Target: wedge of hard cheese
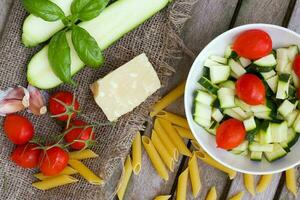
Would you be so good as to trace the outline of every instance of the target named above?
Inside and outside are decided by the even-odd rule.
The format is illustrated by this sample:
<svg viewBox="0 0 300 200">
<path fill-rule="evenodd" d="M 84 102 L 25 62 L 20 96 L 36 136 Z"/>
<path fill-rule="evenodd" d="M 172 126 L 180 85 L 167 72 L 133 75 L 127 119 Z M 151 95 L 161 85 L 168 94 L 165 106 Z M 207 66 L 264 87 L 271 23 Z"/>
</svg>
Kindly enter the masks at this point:
<svg viewBox="0 0 300 200">
<path fill-rule="evenodd" d="M 91 85 L 91 89 L 94 95 L 94 99 L 103 111 L 107 117 L 109 121 L 114 121 L 124 114 L 129 112 L 139 105 L 162 86 L 156 72 L 145 54 L 143 53 L 122 66 L 113 71 L 104 77 L 100 79 Z"/>
</svg>

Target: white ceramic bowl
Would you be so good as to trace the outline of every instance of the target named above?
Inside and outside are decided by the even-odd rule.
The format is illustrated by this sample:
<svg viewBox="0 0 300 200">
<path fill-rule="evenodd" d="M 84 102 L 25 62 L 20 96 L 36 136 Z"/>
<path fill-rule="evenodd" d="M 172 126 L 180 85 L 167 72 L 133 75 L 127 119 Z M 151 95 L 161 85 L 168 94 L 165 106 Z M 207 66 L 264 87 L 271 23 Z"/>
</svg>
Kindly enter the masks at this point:
<svg viewBox="0 0 300 200">
<path fill-rule="evenodd" d="M 209 134 L 201 127 L 194 122 L 192 116 L 193 92 L 200 86 L 197 86 L 197 82 L 201 76 L 204 62 L 210 55 L 218 55 L 223 56 L 226 47 L 234 41 L 235 37 L 245 30 L 254 29 L 260 29 L 266 31 L 271 36 L 273 43 L 273 48 L 284 47 L 293 44 L 300 46 L 300 35 L 290 30 L 279 26 L 267 24 L 249 24 L 247 25 L 240 26 L 225 32 L 214 39 L 202 50 L 195 60 L 190 70 L 187 80 L 184 99 L 185 103 L 185 110 L 188 122 L 194 136 L 199 143 L 207 153 L 217 161 L 230 168 L 240 172 L 252 174 L 265 174 L 281 172 L 289 168 L 300 164 L 300 158 L 299 154 L 300 150 L 300 143 L 299 141 L 292 147 L 290 152 L 284 157 L 271 163 L 266 161 L 258 162 L 252 161 L 247 157 L 236 155 L 216 147 L 215 137 Z"/>
</svg>

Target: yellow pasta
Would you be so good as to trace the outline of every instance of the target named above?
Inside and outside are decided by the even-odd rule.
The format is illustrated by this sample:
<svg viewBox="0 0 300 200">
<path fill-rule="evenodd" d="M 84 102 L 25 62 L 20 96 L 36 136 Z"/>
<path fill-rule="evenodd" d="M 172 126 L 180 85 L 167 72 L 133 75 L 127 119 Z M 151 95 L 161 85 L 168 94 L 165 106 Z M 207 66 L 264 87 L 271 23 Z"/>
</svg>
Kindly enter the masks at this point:
<svg viewBox="0 0 300 200">
<path fill-rule="evenodd" d="M 165 111 L 160 111 L 156 116 L 160 118 L 165 119 L 169 121 L 173 124 L 179 126 L 183 128 L 190 129 L 187 121 L 185 118 L 175 114 Z"/>
<path fill-rule="evenodd" d="M 75 178 L 71 176 L 67 175 L 62 175 L 58 176 L 55 176 L 57 177 L 50 178 L 40 181 L 32 183 L 32 186 L 36 187 L 38 189 L 42 190 L 46 190 L 60 186 L 68 184 L 77 182 L 78 180 Z"/>
<path fill-rule="evenodd" d="M 235 178 L 237 173 L 233 170 L 221 164 L 216 161 L 205 152 L 203 151 L 197 151 L 195 152 L 197 156 L 197 158 L 198 156 L 201 160 L 209 165 L 210 165 L 215 168 L 220 170 L 228 174 L 230 179 L 231 179 Z"/>
<path fill-rule="evenodd" d="M 185 82 L 184 82 L 180 84 L 161 99 L 154 105 L 152 112 L 150 112 L 150 116 L 152 117 L 156 115 L 157 113 L 165 108 L 176 100 L 184 94 Z"/>
<path fill-rule="evenodd" d="M 173 126 L 182 138 L 190 139 L 194 139 L 194 137 L 190 130 L 185 128 L 183 128 L 179 126 L 173 125 Z"/>
<path fill-rule="evenodd" d="M 177 148 L 180 153 L 187 156 L 191 157 L 193 155 L 187 147 L 183 140 L 177 132 L 170 122 L 164 119 L 157 119 L 162 126 L 165 131 L 168 135 L 172 142 Z"/>
<path fill-rule="evenodd" d="M 209 191 L 206 197 L 206 200 L 216 200 L 217 198 L 217 194 L 215 186 L 213 186 Z"/>
<path fill-rule="evenodd" d="M 142 142 L 147 153 L 154 167 L 158 173 L 160 177 L 161 177 L 165 180 L 168 180 L 169 178 L 168 172 L 163 162 L 155 148 L 149 137 L 145 136 L 142 136 Z"/>
<path fill-rule="evenodd" d="M 250 174 L 243 174 L 244 179 L 244 183 L 245 187 L 248 191 L 248 192 L 254 196 L 255 194 L 254 178 L 254 176 Z"/>
<path fill-rule="evenodd" d="M 172 142 L 168 135 L 165 131 L 162 126 L 158 120 L 155 120 L 154 125 L 154 129 L 160 138 L 164 145 L 168 151 L 170 155 L 172 155 L 175 161 L 178 161 L 178 150 L 174 144 Z"/>
<path fill-rule="evenodd" d="M 71 167 L 67 166 L 58 176 L 63 175 L 72 175 L 77 173 L 79 172 Z M 34 174 L 34 178 L 35 177 L 40 180 L 44 180 L 48 178 L 53 178 L 53 176 L 46 176 L 42 174 L 44 173 L 36 173 L 38 174 Z"/>
<path fill-rule="evenodd" d="M 157 151 L 165 164 L 169 169 L 169 170 L 173 172 L 174 170 L 174 162 L 173 158 L 168 152 L 166 148 L 163 144 L 159 137 L 155 131 L 156 130 L 152 130 L 151 139 L 154 146 Z"/>
<path fill-rule="evenodd" d="M 238 193 L 230 198 L 229 200 L 242 200 L 243 196 L 244 196 L 244 192 L 242 191 Z"/>
<path fill-rule="evenodd" d="M 179 176 L 178 180 L 177 189 L 176 200 L 186 200 L 187 183 L 188 177 L 188 168 L 184 170 Z"/>
<path fill-rule="evenodd" d="M 196 197 L 198 194 L 201 188 L 201 185 L 199 171 L 197 160 L 196 154 L 194 153 L 192 157 L 190 159 L 188 165 L 190 177 L 192 189 L 193 196 Z"/>
<path fill-rule="evenodd" d="M 267 174 L 269 175 L 262 175 L 256 188 L 256 191 L 260 193 L 260 192 L 264 192 L 265 191 L 272 180 L 272 176 L 274 175 L 271 174 Z"/>
<path fill-rule="evenodd" d="M 93 158 L 99 157 L 98 156 L 96 153 L 89 149 L 84 149 L 86 150 L 78 151 L 74 151 L 69 153 L 70 159 L 80 160 L 84 159 Z"/>
<path fill-rule="evenodd" d="M 119 185 L 117 192 L 118 199 L 121 200 L 123 199 L 125 192 L 127 188 L 128 183 L 130 179 L 133 169 L 131 161 L 130 156 L 127 156 L 124 166 L 124 174 L 121 179 Z"/>
<path fill-rule="evenodd" d="M 100 185 L 104 183 L 104 182 L 101 178 L 96 175 L 87 167 L 81 162 L 79 160 L 75 160 L 71 159 L 69 161 L 69 165 L 73 168 L 78 171 L 78 173 L 90 183 L 94 185 Z"/>
<path fill-rule="evenodd" d="M 293 168 L 291 168 L 285 171 L 286 175 L 286 186 L 289 191 L 296 197 L 297 197 L 297 187 L 296 180 L 295 169 Z"/>
<path fill-rule="evenodd" d="M 202 150 L 201 146 L 199 144 L 196 140 L 192 139 L 194 140 L 191 140 L 192 146 L 197 150 Z"/>
<path fill-rule="evenodd" d="M 170 195 L 161 195 L 156 197 L 155 196 L 154 200 L 170 200 L 168 199 L 172 196 Z"/>
<path fill-rule="evenodd" d="M 132 165 L 134 174 L 138 175 L 141 169 L 141 136 L 139 132 L 136 135 L 132 145 Z"/>
</svg>

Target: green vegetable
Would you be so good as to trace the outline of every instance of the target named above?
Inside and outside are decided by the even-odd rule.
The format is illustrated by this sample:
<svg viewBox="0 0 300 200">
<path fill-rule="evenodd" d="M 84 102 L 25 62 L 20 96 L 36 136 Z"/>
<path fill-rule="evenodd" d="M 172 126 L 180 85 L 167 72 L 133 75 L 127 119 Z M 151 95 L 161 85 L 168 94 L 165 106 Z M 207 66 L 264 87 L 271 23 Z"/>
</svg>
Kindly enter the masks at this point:
<svg viewBox="0 0 300 200">
<path fill-rule="evenodd" d="M 87 21 L 92 19 L 98 16 L 103 9 L 108 5 L 109 1 L 110 0 L 74 0 L 71 6 L 71 13 L 76 16 L 82 21 Z"/>
<path fill-rule="evenodd" d="M 66 83 L 72 83 L 71 76 L 71 72 L 70 67 L 71 63 L 70 48 L 68 44 L 65 31 L 61 31 L 54 35 L 50 41 L 49 45 L 48 54 L 48 58 L 51 65 L 53 71 L 58 78 L 62 81 Z"/>
<path fill-rule="evenodd" d="M 48 0 L 23 0 L 23 5 L 28 12 L 43 19 L 47 21 L 56 21 L 65 17 L 63 10 L 58 6 L 54 3 Z"/>
<path fill-rule="evenodd" d="M 90 34 L 84 29 L 78 26 L 74 26 L 72 29 L 72 42 L 75 49 L 78 55 L 83 62 L 88 65 L 94 67 L 100 67 L 104 62 L 104 58 L 102 54 L 101 50 L 98 45 L 94 38 L 90 36 Z"/>
</svg>

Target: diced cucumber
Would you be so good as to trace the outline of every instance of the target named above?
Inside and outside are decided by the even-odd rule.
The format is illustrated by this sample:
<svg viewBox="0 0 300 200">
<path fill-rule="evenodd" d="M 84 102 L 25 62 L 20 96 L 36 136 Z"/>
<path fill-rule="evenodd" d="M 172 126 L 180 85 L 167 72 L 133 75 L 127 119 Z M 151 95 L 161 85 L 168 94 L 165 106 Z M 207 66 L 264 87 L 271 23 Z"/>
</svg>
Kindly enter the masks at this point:
<svg viewBox="0 0 300 200">
<path fill-rule="evenodd" d="M 205 130 L 209 133 L 213 135 L 216 135 L 216 130 L 219 125 L 218 122 L 214 121 L 212 121 L 210 126 L 208 127 L 210 128 L 205 127 Z"/>
<path fill-rule="evenodd" d="M 270 71 L 275 68 L 275 67 L 277 63 L 275 58 L 273 54 L 270 54 L 257 60 L 253 62 L 257 67 L 260 72 L 266 72 Z"/>
<path fill-rule="evenodd" d="M 221 108 L 230 108 L 235 107 L 234 95 L 234 91 L 230 89 L 226 88 L 220 88 L 217 93 L 218 93 L 218 100 L 219 98 Z"/>
<path fill-rule="evenodd" d="M 277 60 L 276 71 L 279 73 L 290 73 L 289 69 L 285 68 L 287 67 L 289 63 L 288 54 L 288 50 L 285 48 L 280 48 L 276 50 Z"/>
<path fill-rule="evenodd" d="M 223 64 L 225 64 L 226 65 L 228 61 L 226 60 L 228 59 L 220 56 L 213 55 L 209 57 L 210 60 Z"/>
<path fill-rule="evenodd" d="M 237 53 L 236 52 L 232 50 L 232 45 L 230 45 L 226 47 L 224 57 L 228 59 L 232 58 L 236 58 L 237 57 Z"/>
<path fill-rule="evenodd" d="M 218 122 L 220 122 L 223 118 L 224 117 L 220 110 L 216 108 L 213 108 L 212 113 L 212 118 Z"/>
<path fill-rule="evenodd" d="M 251 151 L 250 155 L 250 159 L 253 161 L 261 161 L 262 159 L 263 152 L 259 151 Z"/>
<path fill-rule="evenodd" d="M 300 135 L 296 133 L 293 129 L 289 128 L 288 131 L 287 135 L 287 139 L 286 142 L 290 149 L 298 140 L 299 136 Z"/>
<path fill-rule="evenodd" d="M 252 142 L 249 146 L 249 150 L 252 151 L 257 151 L 268 152 L 272 152 L 273 150 L 273 144 L 261 144 L 254 142 Z"/>
<path fill-rule="evenodd" d="M 297 92 L 296 88 L 292 85 L 290 83 L 288 93 L 288 98 L 291 99 L 296 99 L 297 97 L 296 92 L 297 94 Z"/>
<path fill-rule="evenodd" d="M 211 106 L 207 105 L 201 103 L 196 101 L 194 104 L 194 111 L 193 115 L 196 116 L 198 116 L 205 119 L 210 120 L 211 118 L 212 113 L 212 109 Z"/>
<path fill-rule="evenodd" d="M 244 151 L 238 155 L 242 156 L 247 156 L 249 152 L 250 151 L 246 150 Z"/>
<path fill-rule="evenodd" d="M 217 62 L 210 59 L 206 59 L 205 63 L 204 61 L 204 66 L 208 67 L 222 65 L 224 64 Z"/>
<path fill-rule="evenodd" d="M 255 113 L 258 113 L 271 111 L 271 108 L 267 107 L 269 106 L 263 105 L 258 105 L 254 106 L 251 106 L 251 111 Z"/>
<path fill-rule="evenodd" d="M 276 75 L 276 72 L 273 70 L 272 70 L 268 72 L 261 72 L 261 74 L 265 80 L 269 80 L 267 79 L 271 78 Z"/>
<path fill-rule="evenodd" d="M 276 97 L 278 99 L 284 99 L 288 98 L 288 94 L 290 79 L 290 74 L 280 74 L 278 80 L 277 90 Z"/>
<path fill-rule="evenodd" d="M 241 116 L 242 119 L 245 119 L 249 117 L 251 115 L 248 114 L 239 107 L 235 107 L 231 109 L 238 114 L 240 116 Z"/>
<path fill-rule="evenodd" d="M 210 69 L 210 79 L 213 84 L 215 84 L 225 81 L 229 78 L 230 74 L 230 67 L 226 65 L 220 65 L 218 66 L 211 66 Z"/>
<path fill-rule="evenodd" d="M 296 132 L 300 133 L 300 114 L 299 112 L 293 124 L 293 127 Z"/>
<path fill-rule="evenodd" d="M 243 142 L 238 146 L 232 149 L 232 150 L 239 151 L 243 152 L 244 151 L 248 149 L 248 144 L 250 143 L 246 140 Z"/>
<path fill-rule="evenodd" d="M 292 112 L 295 108 L 296 107 L 295 104 L 292 103 L 288 100 L 284 100 L 282 104 L 279 106 L 278 111 L 283 117 L 285 117 Z"/>
<path fill-rule="evenodd" d="M 291 63 L 293 63 L 296 56 L 299 52 L 299 49 L 297 45 L 292 45 L 288 47 L 288 58 Z"/>
<path fill-rule="evenodd" d="M 256 127 L 256 123 L 254 117 L 253 116 L 243 121 L 244 126 L 246 131 L 250 131 L 255 129 Z"/>
<path fill-rule="evenodd" d="M 246 71 L 239 63 L 232 59 L 229 59 L 228 65 L 229 65 L 231 70 L 233 71 L 236 76 L 237 74 L 237 77 L 239 77 L 244 74 L 246 73 Z"/>
<path fill-rule="evenodd" d="M 210 78 L 210 76 L 209 72 L 209 70 L 210 72 L 209 67 L 203 66 L 203 72 L 202 76 L 208 79 Z"/>
<path fill-rule="evenodd" d="M 251 106 L 246 103 L 243 101 L 237 98 L 235 98 L 235 102 L 236 106 L 240 107 L 241 109 L 248 113 L 249 112 L 253 112 L 251 110 Z"/>
<path fill-rule="evenodd" d="M 220 82 L 219 86 L 222 87 L 228 88 L 234 90 L 235 90 L 235 83 L 233 81 L 229 80 L 226 81 L 221 83 Z"/>
<path fill-rule="evenodd" d="M 254 137 L 254 141 L 259 143 L 260 141 L 260 135 L 259 134 L 255 134 Z"/>
<path fill-rule="evenodd" d="M 278 75 L 276 75 L 272 77 L 267 80 L 266 81 L 271 90 L 275 93 L 277 92 L 278 80 Z"/>
<path fill-rule="evenodd" d="M 261 127 L 259 131 L 259 143 L 263 144 L 267 144 L 272 143 L 272 138 L 271 129 L 268 121 L 264 121 L 261 126 Z"/>
<path fill-rule="evenodd" d="M 198 83 L 208 91 L 211 93 L 216 95 L 218 90 L 220 90 L 218 89 L 220 88 L 212 83 L 211 82 L 211 81 L 206 78 L 202 76 L 199 80 Z"/>
<path fill-rule="evenodd" d="M 278 144 L 274 144 L 274 148 L 272 149 L 275 149 L 271 152 L 264 152 L 264 154 L 267 160 L 270 162 L 274 161 L 285 156 L 288 153 L 281 147 L 282 146 Z"/>
<path fill-rule="evenodd" d="M 243 121 L 243 118 L 235 112 L 231 109 L 233 108 L 226 108 L 228 109 L 224 109 L 223 113 L 233 118 L 237 119 L 241 121 Z"/>
<path fill-rule="evenodd" d="M 194 93 L 196 93 L 195 95 L 195 99 L 196 101 L 205 105 L 212 105 L 213 101 L 214 102 L 216 98 L 216 96 L 214 96 L 206 92 L 201 90 L 198 90 Z"/>
<path fill-rule="evenodd" d="M 295 73 L 293 69 L 291 73 L 293 83 L 296 88 L 300 87 L 299 86 L 299 79 L 297 75 Z"/>
<path fill-rule="evenodd" d="M 194 121 L 198 124 L 204 127 L 209 127 L 211 123 L 211 120 L 210 119 L 206 119 L 199 116 L 193 116 Z"/>
<path fill-rule="evenodd" d="M 255 114 L 253 115 L 259 119 L 263 119 L 270 120 L 272 119 L 272 111 L 266 111 L 265 112 L 253 113 Z"/>
<path fill-rule="evenodd" d="M 288 122 L 284 121 L 281 123 L 270 123 L 271 132 L 272 136 L 272 142 L 280 143 L 281 142 L 285 141 L 287 138 L 287 134 L 288 128 L 287 123 Z"/>
<path fill-rule="evenodd" d="M 248 59 L 243 57 L 239 57 L 239 61 L 244 68 L 248 66 L 252 63 L 251 60 Z"/>
<path fill-rule="evenodd" d="M 243 153 L 243 151 L 237 150 L 236 150 L 232 149 L 234 150 L 229 150 L 229 152 L 234 154 L 239 155 L 242 153 Z"/>
<path fill-rule="evenodd" d="M 294 110 L 286 116 L 285 119 L 287 122 L 288 127 L 291 127 L 293 124 L 298 115 L 299 111 L 298 113 L 298 110 Z"/>
<path fill-rule="evenodd" d="M 287 152 L 290 152 L 290 148 L 287 143 L 288 142 L 283 142 L 279 143 L 282 148 Z"/>
<path fill-rule="evenodd" d="M 231 70 L 230 75 L 231 77 L 235 79 L 238 79 L 240 77 L 237 75 L 232 71 Z"/>
</svg>

